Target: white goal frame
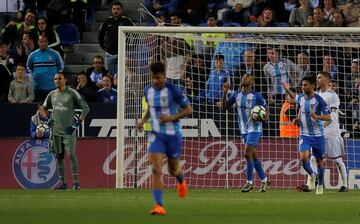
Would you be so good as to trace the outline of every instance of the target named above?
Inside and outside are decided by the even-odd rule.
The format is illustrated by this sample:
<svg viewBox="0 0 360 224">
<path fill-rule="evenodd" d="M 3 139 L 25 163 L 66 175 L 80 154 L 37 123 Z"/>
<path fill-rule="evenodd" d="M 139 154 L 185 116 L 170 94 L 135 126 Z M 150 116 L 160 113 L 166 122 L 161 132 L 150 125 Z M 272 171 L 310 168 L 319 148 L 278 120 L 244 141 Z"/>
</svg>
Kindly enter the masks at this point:
<svg viewBox="0 0 360 224">
<path fill-rule="evenodd" d="M 359 27 L 344 27 L 339 28 L 331 27 L 279 27 L 211 27 L 213 28 L 205 27 L 151 27 L 137 26 L 133 27 L 125 26 L 119 26 L 118 47 L 118 91 L 117 114 L 117 125 L 116 154 L 116 189 L 124 188 L 124 157 L 125 135 L 125 103 L 125 67 L 126 57 L 125 53 L 126 47 L 126 34 L 129 33 L 231 33 L 254 34 L 306 34 L 315 34 L 319 35 L 324 34 L 328 35 L 331 34 L 335 34 L 360 35 L 360 31 Z"/>
</svg>

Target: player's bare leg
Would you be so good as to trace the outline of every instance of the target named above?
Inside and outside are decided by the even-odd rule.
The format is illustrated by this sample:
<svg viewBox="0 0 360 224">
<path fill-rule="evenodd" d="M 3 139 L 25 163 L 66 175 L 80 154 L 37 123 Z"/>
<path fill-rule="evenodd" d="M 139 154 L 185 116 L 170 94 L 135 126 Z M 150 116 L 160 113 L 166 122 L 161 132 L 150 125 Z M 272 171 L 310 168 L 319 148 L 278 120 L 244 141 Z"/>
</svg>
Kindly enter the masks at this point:
<svg viewBox="0 0 360 224">
<path fill-rule="evenodd" d="M 150 212 L 150 214 L 157 215 L 165 215 L 166 213 L 165 209 L 163 207 L 163 203 L 162 199 L 163 191 L 162 192 L 163 184 L 163 178 L 162 174 L 163 160 L 164 157 L 162 153 L 150 153 L 149 156 L 149 160 L 152 167 L 152 183 L 153 195 L 155 203 L 154 207 L 153 208 Z"/>
<path fill-rule="evenodd" d="M 184 198 L 187 196 L 188 192 L 188 190 L 186 180 L 184 180 L 184 176 L 182 170 L 182 169 L 180 166 L 180 160 L 178 159 L 168 159 L 168 169 L 169 173 L 177 179 L 178 183 L 177 188 L 177 192 L 180 198 Z"/>
<path fill-rule="evenodd" d="M 315 189 L 315 185 L 316 175 L 313 171 L 311 167 L 309 157 L 310 159 L 310 150 L 305 150 L 307 151 L 300 152 L 300 157 L 302 162 L 302 166 L 304 169 L 308 174 L 311 178 L 308 184 L 310 189 Z"/>
</svg>

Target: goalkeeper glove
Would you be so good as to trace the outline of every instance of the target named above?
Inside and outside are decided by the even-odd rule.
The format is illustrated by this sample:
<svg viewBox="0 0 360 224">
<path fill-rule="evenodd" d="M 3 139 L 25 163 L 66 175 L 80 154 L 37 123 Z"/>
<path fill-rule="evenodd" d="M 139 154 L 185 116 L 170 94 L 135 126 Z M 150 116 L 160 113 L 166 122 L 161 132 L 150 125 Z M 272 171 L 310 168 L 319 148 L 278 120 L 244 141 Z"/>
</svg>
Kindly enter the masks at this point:
<svg viewBox="0 0 360 224">
<path fill-rule="evenodd" d="M 69 127 L 66 128 L 65 132 L 70 135 L 71 135 L 78 129 L 82 122 L 80 119 L 77 119 L 73 125 Z"/>
</svg>

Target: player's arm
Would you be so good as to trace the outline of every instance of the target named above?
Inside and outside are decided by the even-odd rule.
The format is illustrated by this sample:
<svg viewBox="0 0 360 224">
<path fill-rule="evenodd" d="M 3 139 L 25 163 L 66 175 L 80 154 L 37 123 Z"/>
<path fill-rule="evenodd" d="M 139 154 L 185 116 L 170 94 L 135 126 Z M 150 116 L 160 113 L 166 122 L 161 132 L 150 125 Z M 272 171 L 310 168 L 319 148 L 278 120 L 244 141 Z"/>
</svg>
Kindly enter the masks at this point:
<svg viewBox="0 0 360 224">
<path fill-rule="evenodd" d="M 322 114 L 318 114 L 314 112 L 318 110 L 314 110 L 310 112 L 310 116 L 314 119 L 326 121 L 331 121 L 331 116 L 330 112 L 327 108 L 327 106 L 324 100 L 319 96 L 318 97 L 318 105 L 317 105 Z"/>
<path fill-rule="evenodd" d="M 136 124 L 136 128 L 139 130 L 143 130 L 143 127 L 144 125 L 150 117 L 150 112 L 148 107 L 147 109 L 143 116 L 142 115 L 142 119 Z"/>
<path fill-rule="evenodd" d="M 227 109 L 227 94 L 230 89 L 230 84 L 229 82 L 225 82 L 223 85 L 223 95 L 222 100 L 220 106 L 220 108 L 224 111 L 228 110 Z"/>
<path fill-rule="evenodd" d="M 36 127 L 35 123 L 31 120 L 30 121 L 30 134 L 32 138 L 36 138 L 37 137 L 36 134 Z"/>
<path fill-rule="evenodd" d="M 281 83 L 283 86 L 285 90 L 289 95 L 291 98 L 295 99 L 296 95 L 296 93 L 290 90 L 290 85 L 288 83 L 282 82 Z"/>
</svg>

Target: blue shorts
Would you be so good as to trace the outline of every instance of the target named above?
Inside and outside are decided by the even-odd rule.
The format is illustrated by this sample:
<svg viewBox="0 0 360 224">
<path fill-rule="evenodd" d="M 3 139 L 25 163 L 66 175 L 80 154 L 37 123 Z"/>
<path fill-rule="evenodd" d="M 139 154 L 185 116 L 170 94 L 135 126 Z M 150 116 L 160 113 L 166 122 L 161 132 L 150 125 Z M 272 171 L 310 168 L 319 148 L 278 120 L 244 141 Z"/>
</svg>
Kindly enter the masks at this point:
<svg viewBox="0 0 360 224">
<path fill-rule="evenodd" d="M 312 150 L 312 154 L 318 159 L 324 159 L 325 151 L 325 140 L 324 136 L 320 136 L 316 137 L 305 136 L 301 135 L 300 137 L 299 146 L 299 151 L 301 152 L 308 151 Z"/>
<path fill-rule="evenodd" d="M 251 133 L 243 134 L 241 135 L 243 143 L 247 146 L 256 147 L 259 141 L 262 134 L 261 132 L 249 132 Z"/>
<path fill-rule="evenodd" d="M 166 154 L 167 158 L 173 159 L 177 159 L 181 156 L 182 136 L 181 134 L 169 135 L 159 133 L 151 132 L 148 136 L 148 146 L 147 148 L 149 153 L 161 153 Z"/>
</svg>

